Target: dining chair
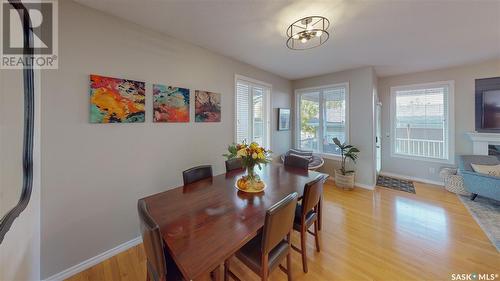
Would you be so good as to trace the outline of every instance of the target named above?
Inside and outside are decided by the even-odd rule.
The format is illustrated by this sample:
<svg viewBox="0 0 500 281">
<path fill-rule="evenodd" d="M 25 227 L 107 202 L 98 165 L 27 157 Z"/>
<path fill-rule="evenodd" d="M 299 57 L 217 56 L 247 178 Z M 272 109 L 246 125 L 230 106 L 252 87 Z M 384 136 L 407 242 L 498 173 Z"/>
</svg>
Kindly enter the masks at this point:
<svg viewBox="0 0 500 281">
<path fill-rule="evenodd" d="M 232 158 L 234 159 L 229 159 L 225 161 L 226 172 L 229 172 L 235 170 L 239 170 L 243 169 L 243 164 L 241 159 L 239 158 Z"/>
<path fill-rule="evenodd" d="M 310 162 L 308 158 L 292 155 L 285 155 L 283 159 L 284 165 L 288 167 L 294 167 L 302 169 L 305 171 L 308 171 Z M 318 208 L 318 219 L 319 221 L 318 230 L 321 230 L 322 226 L 322 210 L 321 206 L 322 202 L 320 198 L 320 204 Z"/>
<path fill-rule="evenodd" d="M 309 164 L 309 160 L 306 158 L 301 157 L 292 155 L 286 155 L 284 159 L 284 165 L 288 167 L 292 167 L 299 168 L 304 170 L 308 170 Z"/>
<path fill-rule="evenodd" d="M 319 237 L 319 223 L 318 216 L 320 211 L 320 207 L 319 205 L 323 189 L 323 184 L 325 179 L 324 176 L 319 176 L 312 181 L 305 184 L 302 203 L 297 205 L 295 212 L 295 217 L 293 227 L 294 230 L 300 232 L 301 243 L 301 247 L 300 249 L 292 245 L 292 248 L 301 254 L 302 256 L 303 272 L 308 273 L 307 262 L 306 243 L 307 233 L 311 234 L 315 237 L 316 251 L 320 252 Z M 309 229 L 312 224 L 314 224 L 314 232 L 311 232 Z"/>
<path fill-rule="evenodd" d="M 186 185 L 203 179 L 210 178 L 214 175 L 212 173 L 212 169 L 211 165 L 201 165 L 203 166 L 199 166 L 191 168 L 187 170 L 183 171 L 183 179 L 184 185 Z"/>
<path fill-rule="evenodd" d="M 138 211 L 140 222 L 140 229 L 147 261 L 146 263 L 147 267 L 147 281 L 171 281 L 184 280 L 179 270 L 173 261 L 167 263 L 167 258 L 160 232 L 159 227 L 150 215 L 144 200 L 138 200 Z"/>
<path fill-rule="evenodd" d="M 236 257 L 254 272 L 260 276 L 263 281 L 268 280 L 269 273 L 277 267 L 287 274 L 288 281 L 292 281 L 291 266 L 291 235 L 294 219 L 294 213 L 297 202 L 298 194 L 295 192 L 290 194 L 268 209 L 265 218 L 263 231 L 246 244 L 236 253 Z M 234 273 L 230 271 L 230 262 L 228 258 L 225 263 L 224 272 L 224 280 L 228 281 L 230 276 L 236 281 L 241 281 Z M 286 269 L 279 263 L 286 257 Z"/>
</svg>

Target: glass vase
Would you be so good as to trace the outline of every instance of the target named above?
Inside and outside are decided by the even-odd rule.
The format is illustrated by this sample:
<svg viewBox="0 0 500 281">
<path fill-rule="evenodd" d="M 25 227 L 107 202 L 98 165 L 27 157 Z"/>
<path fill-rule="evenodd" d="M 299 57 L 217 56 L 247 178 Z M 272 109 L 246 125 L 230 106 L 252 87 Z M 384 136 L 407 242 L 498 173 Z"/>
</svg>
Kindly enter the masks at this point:
<svg viewBox="0 0 500 281">
<path fill-rule="evenodd" d="M 247 167 L 247 177 L 250 182 L 256 182 L 260 181 L 260 178 L 255 171 L 255 165 L 250 165 L 248 166 Z"/>
</svg>

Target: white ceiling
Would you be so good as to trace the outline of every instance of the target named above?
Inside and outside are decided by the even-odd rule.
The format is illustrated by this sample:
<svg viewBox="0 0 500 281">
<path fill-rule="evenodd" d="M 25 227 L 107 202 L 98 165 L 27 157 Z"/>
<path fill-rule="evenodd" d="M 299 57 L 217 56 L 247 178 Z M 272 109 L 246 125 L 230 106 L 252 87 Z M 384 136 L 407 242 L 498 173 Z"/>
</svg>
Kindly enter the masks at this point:
<svg viewBox="0 0 500 281">
<path fill-rule="evenodd" d="M 247 1 L 242 0 L 76 0 L 81 3 L 216 52 L 247 63 L 289 79 L 296 79 L 364 66 L 374 66 L 379 77 L 445 67 L 500 57 L 500 1 L 470 0 L 465 1 L 443 0 L 409 0 L 381 1 L 331 0 L 327 1 L 305 0 L 290 1 L 272 0 Z M 304 51 L 289 50 L 286 46 L 286 29 L 294 20 L 311 15 L 323 15 L 331 21 L 330 40 L 320 47 Z"/>
</svg>

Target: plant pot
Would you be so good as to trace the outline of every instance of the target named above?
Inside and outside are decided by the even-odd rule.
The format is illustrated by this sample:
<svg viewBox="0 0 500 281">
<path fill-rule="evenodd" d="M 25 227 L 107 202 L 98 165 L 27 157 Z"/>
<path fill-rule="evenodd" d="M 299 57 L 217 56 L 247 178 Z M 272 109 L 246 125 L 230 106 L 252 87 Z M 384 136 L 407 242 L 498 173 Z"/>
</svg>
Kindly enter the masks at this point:
<svg viewBox="0 0 500 281">
<path fill-rule="evenodd" d="M 354 188 L 354 184 L 355 174 L 354 172 L 344 175 L 342 174 L 340 170 L 335 170 L 335 184 L 336 186 L 344 189 L 345 190 L 351 190 Z"/>
</svg>

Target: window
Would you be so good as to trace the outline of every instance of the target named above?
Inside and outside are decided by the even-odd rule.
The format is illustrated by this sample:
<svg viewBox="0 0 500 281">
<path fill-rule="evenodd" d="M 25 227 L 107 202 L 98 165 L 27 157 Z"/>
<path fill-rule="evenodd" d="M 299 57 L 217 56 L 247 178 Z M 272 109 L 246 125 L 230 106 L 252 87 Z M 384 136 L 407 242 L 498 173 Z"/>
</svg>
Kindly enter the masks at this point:
<svg viewBox="0 0 500 281">
<path fill-rule="evenodd" d="M 342 142 L 348 141 L 348 112 L 348 83 L 340 84 L 308 89 L 296 90 L 297 120 L 297 148 L 305 150 L 311 150 L 317 153 L 329 155 L 340 155 L 340 152 L 333 142 L 333 138 L 337 137 Z"/>
<path fill-rule="evenodd" d="M 241 76 L 237 75 L 236 80 L 236 132 L 235 141 L 239 143 L 244 141 L 251 142 L 256 142 L 265 147 L 269 147 L 270 143 L 269 123 L 270 99 L 271 86 L 265 83 Z"/>
<path fill-rule="evenodd" d="M 453 126 L 452 122 L 453 110 L 452 102 L 453 92 L 453 81 L 406 86 L 395 87 L 391 88 L 391 108 L 392 130 L 392 152 L 393 156 L 405 157 L 409 158 L 445 162 L 449 162 L 453 161 L 453 141 L 452 130 Z"/>
</svg>

